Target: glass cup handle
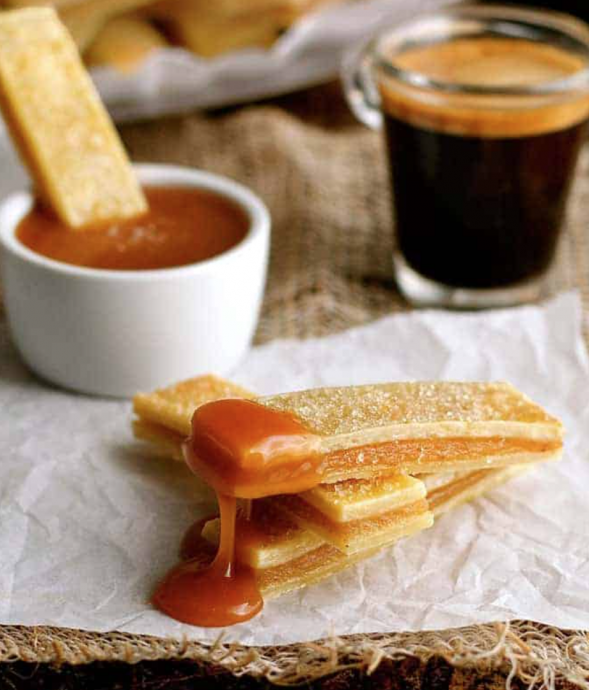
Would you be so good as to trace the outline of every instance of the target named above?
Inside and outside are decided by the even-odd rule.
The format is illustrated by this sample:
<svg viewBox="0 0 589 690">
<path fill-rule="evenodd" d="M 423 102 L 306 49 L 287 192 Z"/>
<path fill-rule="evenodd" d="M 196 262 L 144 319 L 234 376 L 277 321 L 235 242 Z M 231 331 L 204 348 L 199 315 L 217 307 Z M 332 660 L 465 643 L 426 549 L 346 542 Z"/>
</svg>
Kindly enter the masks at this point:
<svg viewBox="0 0 589 690">
<path fill-rule="evenodd" d="M 349 106 L 356 117 L 364 124 L 373 129 L 381 129 L 383 118 L 380 107 L 381 103 L 380 95 L 374 77 L 374 61 L 372 47 L 372 41 L 351 50 L 343 59 L 341 75 L 344 91 Z"/>
</svg>

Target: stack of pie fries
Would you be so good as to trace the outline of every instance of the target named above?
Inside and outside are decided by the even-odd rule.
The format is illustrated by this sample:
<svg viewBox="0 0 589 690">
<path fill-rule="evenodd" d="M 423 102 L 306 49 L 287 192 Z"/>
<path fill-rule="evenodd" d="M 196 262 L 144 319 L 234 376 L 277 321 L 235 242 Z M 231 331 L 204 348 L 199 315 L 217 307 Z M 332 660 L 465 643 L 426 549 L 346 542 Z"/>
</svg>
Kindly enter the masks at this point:
<svg viewBox="0 0 589 690">
<path fill-rule="evenodd" d="M 134 434 L 179 461 L 184 455 L 190 467 L 221 495 L 245 499 L 235 521 L 234 560 L 253 574 L 258 591 L 267 599 L 315 583 L 364 559 L 404 538 L 431 527 L 436 517 L 462 503 L 472 499 L 540 462 L 558 459 L 562 451 L 563 426 L 508 383 L 414 382 L 317 389 L 259 398 L 230 382 L 208 375 L 134 398 Z M 212 517 L 198 526 L 201 547 L 185 548 L 186 555 L 204 563 L 203 549 L 220 544 L 220 518 Z M 156 595 L 154 602 L 165 612 L 192 623 L 191 616 L 166 605 L 166 599 Z"/>
</svg>

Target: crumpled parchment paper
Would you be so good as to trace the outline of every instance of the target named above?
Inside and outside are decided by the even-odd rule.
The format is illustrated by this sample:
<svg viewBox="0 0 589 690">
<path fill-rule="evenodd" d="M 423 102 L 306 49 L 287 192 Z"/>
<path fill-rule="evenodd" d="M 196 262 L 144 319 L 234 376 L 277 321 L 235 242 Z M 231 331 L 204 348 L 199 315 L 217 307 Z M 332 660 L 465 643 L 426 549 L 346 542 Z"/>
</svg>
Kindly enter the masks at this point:
<svg viewBox="0 0 589 690">
<path fill-rule="evenodd" d="M 568 430 L 565 459 L 560 463 L 546 464 L 442 518 L 432 528 L 326 582 L 270 602 L 259 617 L 227 631 L 227 639 L 252 644 L 280 644 L 332 634 L 429 629 L 516 618 L 530 619 L 567 628 L 589 627 L 589 364 L 580 333 L 581 311 L 578 296 L 568 293 L 544 305 L 495 312 L 460 314 L 424 311 L 395 316 L 321 340 L 275 342 L 252 350 L 232 377 L 262 394 L 307 387 L 409 379 L 507 379 L 564 420 Z M 147 599 L 159 578 L 175 562 L 179 541 L 187 526 L 211 507 L 211 497 L 183 465 L 153 458 L 130 434 L 131 404 L 79 396 L 44 385 L 27 372 L 11 346 L 4 324 L 0 324 L 0 623 L 59 626 L 214 639 L 220 631 L 182 626 L 151 609 Z"/>
</svg>

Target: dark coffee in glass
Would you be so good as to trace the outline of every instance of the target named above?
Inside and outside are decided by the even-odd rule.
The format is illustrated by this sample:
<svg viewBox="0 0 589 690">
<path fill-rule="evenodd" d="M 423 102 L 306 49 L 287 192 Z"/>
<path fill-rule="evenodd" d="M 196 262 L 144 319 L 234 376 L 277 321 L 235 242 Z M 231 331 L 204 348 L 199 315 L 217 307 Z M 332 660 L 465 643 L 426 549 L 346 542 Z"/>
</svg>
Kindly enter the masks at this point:
<svg viewBox="0 0 589 690">
<path fill-rule="evenodd" d="M 410 267 L 425 277 L 450 286 L 469 288 L 499 288 L 539 277 L 546 271 L 554 254 L 578 154 L 586 135 L 587 102 L 581 98 L 576 105 L 556 103 L 530 115 L 527 109 L 502 111 L 500 97 L 493 112 L 463 108 L 457 100 L 443 109 L 431 110 L 383 88 L 383 106 L 395 211 L 398 249 Z M 456 77 L 467 67 L 470 80 L 501 83 L 534 79 L 565 77 L 579 68 L 578 62 L 560 50 L 522 40 L 486 38 L 459 40 L 405 53 L 398 60 L 409 69 L 414 63 L 441 78 Z"/>
<path fill-rule="evenodd" d="M 396 242 L 394 262 L 398 287 L 413 303 L 463 307 L 506 305 L 536 299 L 540 294 L 542 280 L 554 257 L 581 146 L 586 139 L 589 114 L 589 30 L 574 19 L 541 12 L 501 7 L 465 7 L 424 17 L 382 36 L 372 47 L 372 70 L 379 95 L 391 176 Z"/>
</svg>

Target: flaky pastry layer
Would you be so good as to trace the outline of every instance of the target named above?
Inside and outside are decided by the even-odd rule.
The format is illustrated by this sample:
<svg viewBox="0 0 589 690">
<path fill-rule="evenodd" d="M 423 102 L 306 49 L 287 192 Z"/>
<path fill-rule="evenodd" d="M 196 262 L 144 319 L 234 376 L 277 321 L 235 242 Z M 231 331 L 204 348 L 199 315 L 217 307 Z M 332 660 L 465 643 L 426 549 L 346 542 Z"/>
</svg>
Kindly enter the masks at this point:
<svg viewBox="0 0 589 690">
<path fill-rule="evenodd" d="M 258 570 L 274 567 L 293 560 L 315 549 L 324 543 L 323 539 L 314 533 L 304 529 L 282 513 L 276 510 L 267 499 L 260 499 L 253 502 L 251 515 L 248 520 L 242 513 L 238 517 L 236 523 L 235 555 L 238 561 Z M 202 536 L 213 545 L 218 545 L 220 534 L 220 519 L 216 518 L 207 522 L 202 531 Z"/>
<path fill-rule="evenodd" d="M 204 403 L 226 398 L 242 398 L 251 399 L 256 398 L 255 394 L 238 385 L 214 375 L 206 375 L 183 381 L 165 388 L 159 389 L 150 393 L 139 393 L 133 399 L 133 410 L 142 422 L 146 422 L 179 434 L 180 443 L 191 434 L 191 420 L 196 408 Z"/>
<path fill-rule="evenodd" d="M 372 549 L 357 552 L 350 556 L 345 555 L 332 545 L 325 544 L 304 555 L 278 566 L 257 573 L 258 582 L 265 598 L 275 598 L 294 590 L 315 584 L 378 553 L 382 549 Z M 512 477 L 531 468 L 527 465 L 523 467 L 513 467 L 467 473 L 458 479 L 447 477 L 429 497 L 430 508 L 437 517 L 464 503 L 476 498 L 507 481 Z"/>
<path fill-rule="evenodd" d="M 381 443 L 393 440 L 442 437 L 498 437 L 553 441 L 562 440 L 563 430 L 561 423 L 509 384 L 501 383 L 441 382 L 405 382 L 331 388 L 322 388 L 259 398 L 258 403 L 296 415 L 313 432 L 323 437 L 323 449 L 327 452 Z"/>
<path fill-rule="evenodd" d="M 329 519 L 335 522 L 347 522 L 371 517 L 424 498 L 426 494 L 425 483 L 405 474 L 397 473 L 372 479 L 355 479 L 329 484 L 321 484 L 313 489 L 299 494 L 300 498 L 321 512 Z"/>
<path fill-rule="evenodd" d="M 296 495 L 283 495 L 270 499 L 275 509 L 284 513 L 302 527 L 314 533 L 347 555 L 366 550 L 380 548 L 418 529 L 425 529 L 433 525 L 433 515 L 429 512 L 428 503 L 423 499 L 411 503 L 371 517 L 342 523 L 332 521 L 315 508 Z"/>
</svg>

